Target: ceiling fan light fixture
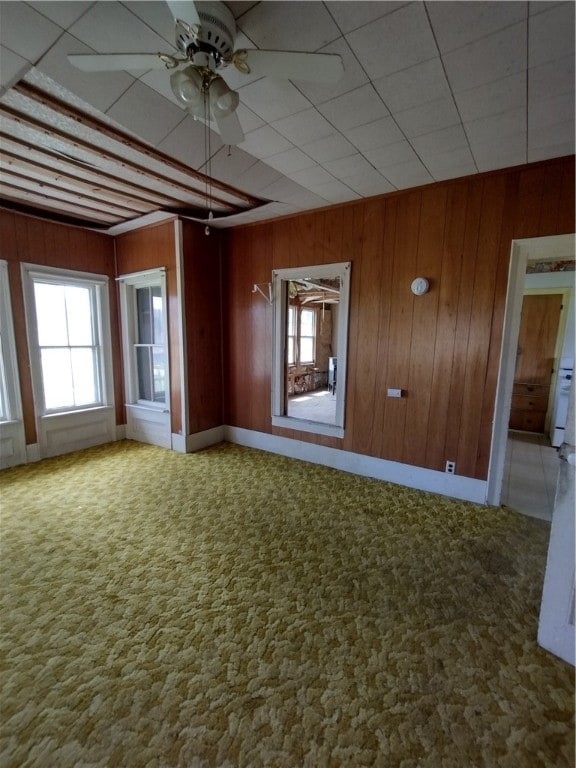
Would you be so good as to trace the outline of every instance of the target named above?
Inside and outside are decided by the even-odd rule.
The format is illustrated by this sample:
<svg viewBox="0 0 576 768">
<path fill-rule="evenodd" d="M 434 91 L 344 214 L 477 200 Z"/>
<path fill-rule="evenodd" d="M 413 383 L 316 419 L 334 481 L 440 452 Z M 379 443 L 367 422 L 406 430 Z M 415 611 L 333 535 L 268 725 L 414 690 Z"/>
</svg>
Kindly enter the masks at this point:
<svg viewBox="0 0 576 768">
<path fill-rule="evenodd" d="M 222 78 L 218 76 L 213 79 L 210 85 L 211 107 L 213 113 L 216 118 L 223 118 L 233 113 L 239 105 L 239 94 L 230 88 Z"/>
<path fill-rule="evenodd" d="M 202 88 L 202 75 L 193 67 L 187 67 L 186 69 L 175 72 L 170 76 L 171 87 L 174 94 L 179 103 L 189 108 L 195 109 L 201 106 L 203 101 Z"/>
</svg>

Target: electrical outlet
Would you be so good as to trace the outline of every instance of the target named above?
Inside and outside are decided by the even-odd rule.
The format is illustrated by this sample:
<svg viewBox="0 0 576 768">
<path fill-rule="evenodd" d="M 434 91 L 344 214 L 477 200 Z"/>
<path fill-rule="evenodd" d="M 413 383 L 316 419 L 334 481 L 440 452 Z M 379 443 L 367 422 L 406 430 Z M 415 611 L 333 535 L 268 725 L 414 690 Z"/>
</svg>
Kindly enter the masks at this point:
<svg viewBox="0 0 576 768">
<path fill-rule="evenodd" d="M 453 461 L 448 460 L 447 462 L 446 460 L 445 472 L 450 474 L 454 474 L 455 472 L 455 462 Z"/>
</svg>

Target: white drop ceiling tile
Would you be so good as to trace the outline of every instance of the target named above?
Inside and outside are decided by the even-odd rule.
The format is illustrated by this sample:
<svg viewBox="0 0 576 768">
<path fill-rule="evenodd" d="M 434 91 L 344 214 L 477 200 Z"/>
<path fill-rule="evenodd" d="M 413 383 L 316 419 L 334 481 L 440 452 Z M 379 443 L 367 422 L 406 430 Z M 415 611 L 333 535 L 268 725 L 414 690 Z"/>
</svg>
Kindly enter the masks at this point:
<svg viewBox="0 0 576 768">
<path fill-rule="evenodd" d="M 344 131 L 344 134 L 351 143 L 361 152 L 365 152 L 395 143 L 405 138 L 398 126 L 395 120 L 391 115 L 378 120 Z"/>
<path fill-rule="evenodd" d="M 347 157 L 324 163 L 324 168 L 337 178 L 342 180 L 348 177 L 357 175 L 363 172 L 369 175 L 373 173 L 377 173 L 374 168 L 366 159 L 363 155 L 357 153 Z"/>
<path fill-rule="evenodd" d="M 34 65 L 42 56 L 56 41 L 62 33 L 62 28 L 52 22 L 27 4 L 20 2 L 3 2 L 0 9 L 1 16 L 0 31 L 0 44 L 17 54 Z"/>
<path fill-rule="evenodd" d="M 170 53 L 176 48 L 175 35 L 175 22 L 167 3 L 150 0 L 145 1 L 139 0 L 133 1 L 131 0 L 123 3 L 133 15 L 145 23 L 168 43 L 170 47 L 166 48 L 163 52 Z"/>
<path fill-rule="evenodd" d="M 526 101 L 526 72 L 522 71 L 501 79 L 455 94 L 455 100 L 462 119 L 465 122 L 482 118 L 482 117 L 499 113 L 515 107 L 525 107 Z"/>
<path fill-rule="evenodd" d="M 289 116 L 273 123 L 273 128 L 297 146 L 324 138 L 333 134 L 334 130 L 333 126 L 313 107 L 295 115 Z"/>
<path fill-rule="evenodd" d="M 413 148 L 408 141 L 404 140 L 387 146 L 367 151 L 365 155 L 369 162 L 380 171 L 390 166 L 392 166 L 410 161 L 415 161 L 419 158 Z"/>
<path fill-rule="evenodd" d="M 335 203 L 346 202 L 361 198 L 361 195 L 356 192 L 339 180 L 333 180 L 333 181 L 313 186 L 310 190 L 318 195 L 326 201 L 330 203 Z"/>
<path fill-rule="evenodd" d="M 302 95 L 292 83 L 272 78 L 264 78 L 240 89 L 240 98 L 252 111 L 266 122 L 270 123 L 309 108 L 311 103 Z"/>
<path fill-rule="evenodd" d="M 327 171 L 321 166 L 316 164 L 316 165 L 309 167 L 299 171 L 287 173 L 287 176 L 297 183 L 307 188 L 311 188 L 318 185 L 328 183 L 334 180 L 334 176 Z"/>
<path fill-rule="evenodd" d="M 111 118 L 134 132 L 143 139 L 155 145 L 159 144 L 185 117 L 182 109 L 172 104 L 143 83 L 136 81 L 106 113 Z"/>
<path fill-rule="evenodd" d="M 97 2 L 76 22 L 69 29 L 70 33 L 97 52 L 104 53 L 116 53 L 121 52 L 134 53 L 157 52 L 165 49 L 166 41 L 159 35 L 154 32 L 119 2 Z"/>
<path fill-rule="evenodd" d="M 315 51 L 339 37 L 341 33 L 323 3 L 295 1 L 291 2 L 259 3 L 237 20 L 237 25 L 258 48 L 273 50 L 288 50 Z"/>
<path fill-rule="evenodd" d="M 557 95 L 551 92 L 549 98 L 530 102 L 528 113 L 528 120 L 529 134 L 532 130 L 545 129 L 550 128 L 555 125 L 569 122 L 574 123 L 574 100 L 566 98 L 563 94 Z"/>
<path fill-rule="evenodd" d="M 72 24 L 86 11 L 90 8 L 93 2 L 81 2 L 73 0 L 68 0 L 64 2 L 60 0 L 53 1 L 49 0 L 42 0 L 42 2 L 35 2 L 27 3 L 33 8 L 63 29 L 67 29 Z"/>
<path fill-rule="evenodd" d="M 444 72 L 440 58 L 436 57 L 401 71 L 376 80 L 374 84 L 384 101 L 388 109 L 393 113 L 399 112 L 424 103 L 447 97 L 451 94 Z"/>
<path fill-rule="evenodd" d="M 261 196 L 274 201 L 291 203 L 300 200 L 305 200 L 309 195 L 309 191 L 289 178 L 283 176 L 261 191 Z"/>
<path fill-rule="evenodd" d="M 325 5 L 343 33 L 347 33 L 375 21 L 379 18 L 394 11 L 407 4 L 406 0 L 403 2 L 394 2 L 390 0 L 376 2 L 372 0 L 368 1 L 356 0 L 353 2 L 345 2 L 330 0 Z"/>
<path fill-rule="evenodd" d="M 528 70 L 528 85 L 529 101 L 538 101 L 548 98 L 550 94 L 564 94 L 566 98 L 573 102 L 574 98 L 575 68 L 574 56 L 567 56 Z"/>
<path fill-rule="evenodd" d="M 381 195 L 394 191 L 396 188 L 380 174 L 376 172 L 374 175 L 367 176 L 363 174 L 356 176 L 346 178 L 345 184 L 362 196 L 369 197 Z"/>
<path fill-rule="evenodd" d="M 177 106 L 184 112 L 185 111 L 174 95 L 170 83 L 170 73 L 165 70 L 150 70 L 138 78 L 140 81 Z"/>
<path fill-rule="evenodd" d="M 231 11 L 236 19 L 237 19 L 249 11 L 253 7 L 258 4 L 259 0 L 233 0 L 227 4 Z"/>
<path fill-rule="evenodd" d="M 244 132 L 244 134 L 266 125 L 264 121 L 250 109 L 240 102 L 236 110 L 239 119 Z"/>
<path fill-rule="evenodd" d="M 374 80 L 437 56 L 438 52 L 423 3 L 411 3 L 345 36 L 347 40 L 370 77 Z"/>
<path fill-rule="evenodd" d="M 444 53 L 465 46 L 473 41 L 478 40 L 513 24 L 526 20 L 527 16 L 527 2 L 504 2 L 500 0 L 493 0 L 486 2 L 431 2 L 426 5 L 440 51 Z"/>
<path fill-rule="evenodd" d="M 323 103 L 367 83 L 369 79 L 343 37 L 339 39 L 321 49 L 320 53 L 339 55 L 342 60 L 344 71 L 340 80 L 334 84 L 326 84 L 297 81 L 297 88 L 308 98 L 312 104 L 319 104 Z"/>
<path fill-rule="evenodd" d="M 67 89 L 101 111 L 106 112 L 117 100 L 135 81 L 133 76 L 125 72 L 85 73 L 74 67 L 68 61 L 66 53 L 90 53 L 91 49 L 67 33 L 66 32 L 38 63 L 38 69 Z"/>
<path fill-rule="evenodd" d="M 204 145 L 204 124 L 188 115 L 158 144 L 158 149 L 174 157 L 194 169 L 200 170 L 205 160 Z M 213 142 L 216 146 L 221 143 L 219 137 L 214 133 Z"/>
<path fill-rule="evenodd" d="M 477 169 L 472 155 L 468 147 L 465 147 L 447 152 L 434 154 L 433 156 L 421 158 L 430 173 L 437 181 L 476 173 Z"/>
<path fill-rule="evenodd" d="M 526 134 L 522 133 L 515 136 L 510 136 L 497 143 L 492 142 L 485 144 L 479 144 L 471 147 L 474 158 L 479 172 L 489 171 L 504 167 L 523 164 L 527 162 L 526 145 Z"/>
<path fill-rule="evenodd" d="M 360 156 L 360 160 L 352 164 L 336 166 L 332 163 L 328 169 L 334 176 L 353 188 L 356 191 L 361 192 L 369 188 L 380 187 L 382 192 L 391 191 L 390 187 L 380 172 L 368 163 L 364 158 Z"/>
<path fill-rule="evenodd" d="M 214 156 L 211 161 L 211 173 L 213 177 L 228 184 L 235 185 L 237 179 L 240 177 L 253 166 L 258 163 L 257 159 L 236 146 L 223 146 Z"/>
<path fill-rule="evenodd" d="M 261 161 L 257 161 L 245 171 L 236 179 L 235 186 L 239 189 L 254 195 L 260 195 L 265 188 L 282 178 L 282 174 Z"/>
<path fill-rule="evenodd" d="M 500 142 L 506 137 L 520 134 L 526 131 L 526 113 L 525 108 L 521 107 L 505 111 L 499 114 L 485 117 L 477 120 L 466 122 L 465 125 L 466 134 L 470 142 L 471 146 L 492 142 Z"/>
<path fill-rule="evenodd" d="M 449 127 L 460 123 L 460 118 L 452 97 L 449 96 L 398 113 L 394 115 L 396 122 L 407 138 L 411 138 Z"/>
<path fill-rule="evenodd" d="M 574 125 L 571 121 L 563 124 L 556 124 L 550 128 L 534 130 L 529 133 L 527 162 L 531 162 L 550 158 L 571 155 L 575 153 Z"/>
<path fill-rule="evenodd" d="M 391 185 L 399 189 L 405 189 L 430 183 L 435 181 L 420 160 L 416 159 L 389 166 L 381 171 Z"/>
<path fill-rule="evenodd" d="M 468 142 L 462 126 L 456 125 L 426 134 L 415 138 L 410 141 L 412 145 L 418 154 L 422 154 L 429 156 L 434 153 L 441 153 L 459 149 L 467 146 Z"/>
<path fill-rule="evenodd" d="M 258 158 L 263 159 L 276 155 L 294 148 L 293 144 L 267 124 L 245 134 L 245 139 L 240 146 L 246 151 Z"/>
<path fill-rule="evenodd" d="M 334 133 L 321 139 L 301 146 L 302 151 L 319 163 L 323 163 L 327 161 L 339 159 L 355 153 L 356 149 L 341 133 Z"/>
<path fill-rule="evenodd" d="M 372 122 L 388 115 L 388 111 L 380 98 L 371 85 L 366 85 L 362 87 L 316 107 L 336 129 L 343 131 L 353 128 L 359 125 Z"/>
<path fill-rule="evenodd" d="M 464 47 L 443 55 L 443 60 L 451 89 L 456 93 L 488 83 L 524 70 L 527 64 L 526 24 L 520 23 L 507 28 Z"/>
<path fill-rule="evenodd" d="M 550 61 L 570 55 L 574 57 L 575 38 L 574 34 L 575 20 L 575 5 L 572 1 L 555 6 L 546 11 L 531 18 L 529 33 L 530 66 L 535 67 Z"/>
<path fill-rule="evenodd" d="M 295 173 L 307 168 L 313 167 L 318 167 L 316 163 L 309 157 L 303 153 L 300 149 L 294 147 L 288 150 L 266 158 L 266 163 L 277 170 L 287 175 L 291 176 Z"/>
<path fill-rule="evenodd" d="M 0 96 L 4 90 L 10 88 L 20 80 L 30 69 L 32 65 L 22 57 L 1 45 L 0 48 Z"/>
</svg>

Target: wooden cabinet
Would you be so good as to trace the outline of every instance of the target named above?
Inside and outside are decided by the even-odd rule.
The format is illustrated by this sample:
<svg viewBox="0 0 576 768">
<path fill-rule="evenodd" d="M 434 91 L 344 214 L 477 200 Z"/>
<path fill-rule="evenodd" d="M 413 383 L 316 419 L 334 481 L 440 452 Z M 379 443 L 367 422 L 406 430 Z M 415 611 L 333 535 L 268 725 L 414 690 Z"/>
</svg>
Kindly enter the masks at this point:
<svg viewBox="0 0 576 768">
<path fill-rule="evenodd" d="M 529 383 L 514 382 L 509 428 L 516 430 L 544 432 L 545 421 L 549 398 L 549 386 Z"/>
</svg>

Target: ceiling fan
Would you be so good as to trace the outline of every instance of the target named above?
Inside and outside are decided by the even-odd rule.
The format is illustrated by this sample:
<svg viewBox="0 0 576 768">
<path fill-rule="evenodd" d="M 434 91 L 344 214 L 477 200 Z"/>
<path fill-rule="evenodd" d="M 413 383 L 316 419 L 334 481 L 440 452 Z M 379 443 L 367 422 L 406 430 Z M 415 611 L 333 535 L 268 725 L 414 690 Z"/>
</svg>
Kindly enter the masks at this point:
<svg viewBox="0 0 576 768">
<path fill-rule="evenodd" d="M 309 81 L 328 84 L 338 82 L 343 72 L 342 59 L 337 55 L 301 52 L 248 49 L 233 50 L 237 31 L 234 16 L 223 2 L 195 2 L 191 0 L 166 0 L 175 22 L 175 43 L 178 53 L 106 54 L 68 54 L 70 64 L 86 72 L 163 69 L 171 70 L 170 83 L 176 99 L 194 118 L 206 121 L 215 120 L 224 144 L 235 145 L 244 141 L 244 134 L 235 111 L 239 103 L 239 93 L 230 88 L 220 73 L 231 65 L 243 74 Z"/>
</svg>

